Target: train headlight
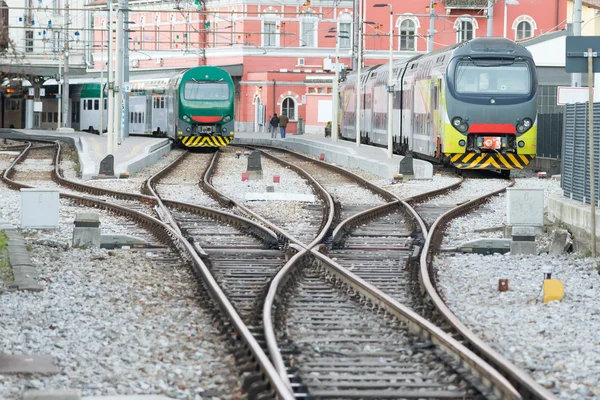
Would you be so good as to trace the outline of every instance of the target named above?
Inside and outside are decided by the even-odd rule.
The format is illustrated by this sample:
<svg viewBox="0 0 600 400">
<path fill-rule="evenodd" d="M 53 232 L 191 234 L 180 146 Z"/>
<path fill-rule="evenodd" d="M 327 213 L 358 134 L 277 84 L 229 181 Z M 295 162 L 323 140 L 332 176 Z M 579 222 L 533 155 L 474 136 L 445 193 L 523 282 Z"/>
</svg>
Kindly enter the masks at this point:
<svg viewBox="0 0 600 400">
<path fill-rule="evenodd" d="M 223 122 L 226 123 L 230 121 L 231 119 L 231 117 L 229 116 L 227 116 L 223 118 Z"/>
<path fill-rule="evenodd" d="M 452 125 L 458 130 L 463 133 L 465 133 L 468 129 L 468 125 L 463 119 L 459 117 L 456 117 L 452 119 Z"/>
<path fill-rule="evenodd" d="M 464 147 L 466 143 L 464 139 L 463 141 L 462 139 L 457 143 L 461 146 Z"/>
<path fill-rule="evenodd" d="M 189 116 L 185 115 L 184 114 L 183 119 L 187 122 L 191 121 L 190 120 Z"/>
<path fill-rule="evenodd" d="M 518 133 L 522 134 L 523 133 L 530 129 L 532 125 L 532 120 L 528 118 L 524 118 L 522 121 L 517 124 L 516 128 Z"/>
<path fill-rule="evenodd" d="M 523 141 L 519 141 L 518 144 L 519 147 L 522 148 L 525 146 L 525 142 Z"/>
</svg>

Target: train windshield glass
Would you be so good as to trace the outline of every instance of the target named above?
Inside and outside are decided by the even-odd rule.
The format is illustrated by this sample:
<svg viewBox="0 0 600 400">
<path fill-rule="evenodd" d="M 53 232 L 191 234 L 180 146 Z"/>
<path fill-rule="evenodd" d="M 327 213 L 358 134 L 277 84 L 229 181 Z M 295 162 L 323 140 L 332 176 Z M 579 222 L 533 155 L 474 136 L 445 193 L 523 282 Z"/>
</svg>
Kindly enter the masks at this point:
<svg viewBox="0 0 600 400">
<path fill-rule="evenodd" d="M 189 100 L 214 100 L 216 101 L 229 100 L 230 95 L 229 90 L 229 86 L 227 82 L 219 81 L 187 81 L 184 86 L 184 99 Z"/>
<path fill-rule="evenodd" d="M 528 64 L 524 62 L 505 63 L 491 62 L 487 62 L 462 61 L 457 64 L 455 86 L 458 93 L 502 94 L 526 94 L 530 93 L 531 87 L 531 75 Z"/>
</svg>

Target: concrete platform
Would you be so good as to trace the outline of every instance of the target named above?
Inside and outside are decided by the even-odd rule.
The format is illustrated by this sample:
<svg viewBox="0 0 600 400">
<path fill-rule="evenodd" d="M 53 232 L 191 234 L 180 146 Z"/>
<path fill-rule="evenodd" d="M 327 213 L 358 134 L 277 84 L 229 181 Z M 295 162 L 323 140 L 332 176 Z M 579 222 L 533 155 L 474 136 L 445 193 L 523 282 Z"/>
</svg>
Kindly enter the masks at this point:
<svg viewBox="0 0 600 400">
<path fill-rule="evenodd" d="M 560 222 L 567 226 L 574 236 L 574 246 L 575 250 L 587 250 L 591 249 L 591 208 L 589 204 L 584 204 L 580 202 L 568 199 L 558 195 L 550 195 L 547 200 L 548 204 L 548 219 L 553 222 Z M 595 208 L 596 222 L 596 239 L 600 240 L 600 208 Z M 600 248 L 600 243 L 597 242 L 597 248 Z"/>
<path fill-rule="evenodd" d="M 59 140 L 71 143 L 77 149 L 80 169 L 83 179 L 87 180 L 98 174 L 100 163 L 108 154 L 108 139 L 106 135 L 99 136 L 85 132 L 61 133 L 55 131 L 41 130 L 7 129 L 0 129 L 0 138 L 5 137 L 24 139 L 30 138 L 32 139 Z M 134 174 L 145 167 L 154 163 L 171 150 L 171 141 L 165 138 L 141 137 L 136 137 L 125 138 L 122 144 L 117 146 L 117 150 L 114 155 L 114 171 L 116 176 L 125 173 Z"/>
<path fill-rule="evenodd" d="M 345 168 L 359 168 L 366 172 L 391 180 L 399 171 L 399 164 L 404 157 L 395 154 L 390 160 L 387 156 L 387 149 L 364 145 L 357 147 L 355 143 L 343 140 L 333 142 L 331 138 L 320 135 L 289 135 L 284 139 L 271 139 L 269 133 L 237 132 L 231 144 L 236 145 L 267 145 L 279 147 L 283 147 L 317 156 L 324 152 L 326 161 Z M 415 179 L 431 179 L 433 175 L 433 166 L 430 162 L 414 159 L 414 167 Z"/>
</svg>

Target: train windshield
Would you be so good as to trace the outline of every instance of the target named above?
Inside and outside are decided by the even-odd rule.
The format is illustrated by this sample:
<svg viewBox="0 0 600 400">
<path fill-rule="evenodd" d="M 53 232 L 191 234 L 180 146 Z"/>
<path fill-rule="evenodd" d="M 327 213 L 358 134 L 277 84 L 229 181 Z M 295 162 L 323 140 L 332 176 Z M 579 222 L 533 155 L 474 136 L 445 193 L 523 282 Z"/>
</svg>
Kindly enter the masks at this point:
<svg viewBox="0 0 600 400">
<path fill-rule="evenodd" d="M 184 86 L 184 99 L 189 100 L 214 100 L 216 101 L 229 100 L 230 92 L 228 83 L 223 81 L 195 81 L 187 81 Z"/>
<path fill-rule="evenodd" d="M 456 92 L 460 93 L 497 94 L 529 94 L 531 90 L 531 74 L 528 64 L 524 62 L 510 62 L 510 63 L 499 61 L 462 61 L 457 64 L 455 79 Z"/>
</svg>

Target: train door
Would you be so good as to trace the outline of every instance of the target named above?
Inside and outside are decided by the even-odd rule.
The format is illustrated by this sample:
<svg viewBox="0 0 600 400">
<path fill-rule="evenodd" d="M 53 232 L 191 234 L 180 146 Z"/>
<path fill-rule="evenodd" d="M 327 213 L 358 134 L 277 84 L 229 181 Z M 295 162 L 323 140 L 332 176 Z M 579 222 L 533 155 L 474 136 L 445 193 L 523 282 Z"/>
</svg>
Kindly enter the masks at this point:
<svg viewBox="0 0 600 400">
<path fill-rule="evenodd" d="M 438 150 L 438 135 L 439 123 L 438 118 L 440 114 L 438 111 L 439 103 L 438 99 L 439 91 L 438 93 L 439 85 L 439 78 L 434 76 L 431 80 L 431 87 L 430 85 L 431 92 L 430 96 L 431 100 L 431 113 L 429 118 L 430 124 L 431 139 L 430 144 L 429 154 L 436 155 Z"/>
<path fill-rule="evenodd" d="M 163 133 L 167 131 L 167 116 L 165 98 L 164 94 L 159 96 L 153 96 L 152 101 L 152 121 L 151 132 L 158 134 L 159 130 Z"/>
</svg>

